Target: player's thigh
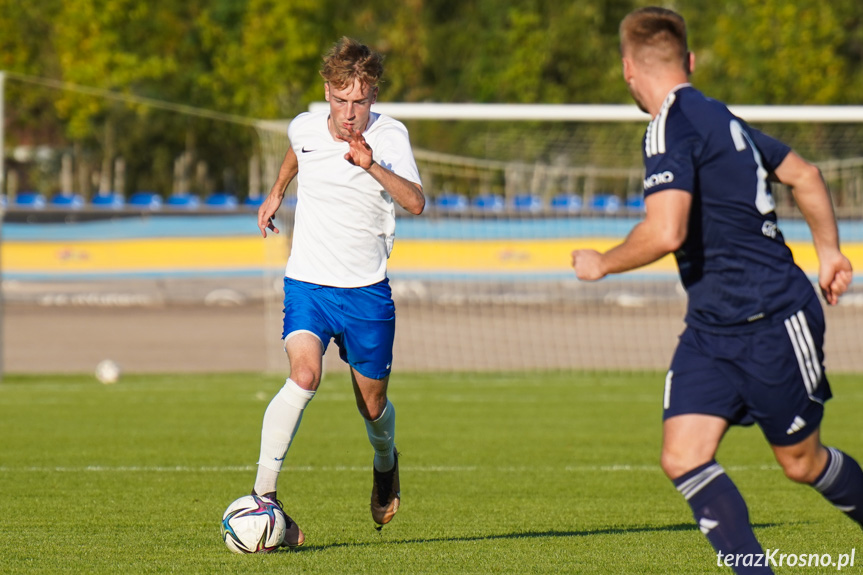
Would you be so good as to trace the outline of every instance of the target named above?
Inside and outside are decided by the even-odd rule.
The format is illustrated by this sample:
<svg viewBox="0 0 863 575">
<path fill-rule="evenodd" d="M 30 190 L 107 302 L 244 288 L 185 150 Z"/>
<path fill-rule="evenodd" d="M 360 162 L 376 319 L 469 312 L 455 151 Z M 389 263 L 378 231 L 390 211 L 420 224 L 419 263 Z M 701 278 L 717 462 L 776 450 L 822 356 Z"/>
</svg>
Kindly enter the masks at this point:
<svg viewBox="0 0 863 575">
<path fill-rule="evenodd" d="M 744 351 L 744 345 L 732 337 L 719 336 L 687 327 L 681 336 L 666 377 L 663 398 L 663 421 L 682 415 L 700 414 L 720 417 L 733 424 L 748 424 L 746 405 L 740 392 L 741 377 L 735 365 L 734 358 Z"/>
<path fill-rule="evenodd" d="M 391 371 L 393 357 L 392 353 L 395 334 L 395 308 L 388 282 L 384 281 L 367 287 L 344 290 L 344 295 L 347 299 L 344 316 L 344 331 L 340 339 L 340 355 L 358 374 L 372 380 L 385 380 Z"/>
<path fill-rule="evenodd" d="M 733 360 L 744 350 L 744 346 L 734 337 L 721 336 L 687 328 L 681 336 L 666 378 L 663 396 L 663 441 L 661 463 L 666 474 L 673 479 L 713 459 L 721 439 L 730 424 L 751 424 L 745 402 L 738 389 L 741 379 Z"/>
<path fill-rule="evenodd" d="M 339 331 L 338 318 L 338 302 L 333 299 L 333 288 L 298 281 L 286 277 L 284 281 L 284 311 L 282 336 L 285 340 L 287 350 L 287 342 L 296 333 L 307 333 L 315 336 L 320 342 L 324 353 L 334 332 Z"/>
<path fill-rule="evenodd" d="M 791 446 L 802 442 L 819 428 L 823 417 L 824 403 L 832 396 L 823 366 L 824 318 L 819 302 L 813 298 L 813 304 L 766 329 L 761 330 L 752 336 L 749 357 L 746 364 L 749 377 L 746 393 L 751 412 L 772 446 Z"/>
<path fill-rule="evenodd" d="M 337 302 L 333 298 L 333 288 L 284 278 L 284 314 L 282 336 L 291 367 L 291 378 L 303 389 L 316 389 L 320 381 L 322 369 L 322 357 L 326 350 L 330 340 L 339 329 Z"/>
</svg>

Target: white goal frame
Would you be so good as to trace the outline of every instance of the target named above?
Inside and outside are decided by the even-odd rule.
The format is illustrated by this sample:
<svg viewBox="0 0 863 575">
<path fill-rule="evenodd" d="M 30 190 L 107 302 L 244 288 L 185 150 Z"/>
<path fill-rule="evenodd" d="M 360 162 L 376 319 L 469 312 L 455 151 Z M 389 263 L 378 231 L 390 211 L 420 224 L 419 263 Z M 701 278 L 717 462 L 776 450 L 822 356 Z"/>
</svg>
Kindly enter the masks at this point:
<svg viewBox="0 0 863 575">
<path fill-rule="evenodd" d="M 373 105 L 374 111 L 388 115 L 397 119 L 454 120 L 569 121 L 589 122 L 628 121 L 649 120 L 649 116 L 634 105 L 612 104 L 495 104 L 473 103 L 422 103 L 380 102 Z M 728 108 L 737 116 L 749 122 L 799 122 L 804 121 L 834 123 L 863 123 L 863 105 L 836 106 L 732 105 Z M 312 102 L 308 108 L 311 112 L 329 109 L 328 102 Z"/>
</svg>

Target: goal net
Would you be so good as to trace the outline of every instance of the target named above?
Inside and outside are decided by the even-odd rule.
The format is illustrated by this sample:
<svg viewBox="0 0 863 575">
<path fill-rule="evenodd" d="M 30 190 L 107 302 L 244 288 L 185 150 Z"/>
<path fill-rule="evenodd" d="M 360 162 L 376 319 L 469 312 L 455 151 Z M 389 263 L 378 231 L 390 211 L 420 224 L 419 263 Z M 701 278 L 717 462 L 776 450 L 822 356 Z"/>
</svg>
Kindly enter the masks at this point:
<svg viewBox="0 0 863 575">
<path fill-rule="evenodd" d="M 621 241 L 643 215 L 640 139 L 649 119 L 633 106 L 544 106 L 392 104 L 379 103 L 373 110 L 399 118 L 408 126 L 427 198 L 426 212 L 418 218 L 399 212 L 394 252 L 389 263 L 389 274 L 398 311 L 395 360 L 397 370 L 665 370 L 683 325 L 685 298 L 672 256 L 636 271 L 591 283 L 578 282 L 571 268 L 571 250 L 586 247 L 604 250 Z M 739 107 L 732 110 L 758 128 L 785 141 L 820 166 L 833 192 L 844 250 L 858 271 L 863 263 L 863 108 Z M 827 364 L 830 371 L 861 371 L 863 288 L 859 279 L 838 307 L 828 309 Z M 800 265 L 815 282 L 817 262 L 809 233 L 788 190 L 774 185 L 780 226 Z M 258 125 L 268 182 L 272 182 L 287 148 L 286 122 L 262 122 Z M 290 198 L 281 216 L 288 231 L 292 218 Z M 345 369 L 336 356 L 328 351 L 327 368 Z M 274 298 L 272 314 L 281 314 L 281 301 Z"/>
</svg>

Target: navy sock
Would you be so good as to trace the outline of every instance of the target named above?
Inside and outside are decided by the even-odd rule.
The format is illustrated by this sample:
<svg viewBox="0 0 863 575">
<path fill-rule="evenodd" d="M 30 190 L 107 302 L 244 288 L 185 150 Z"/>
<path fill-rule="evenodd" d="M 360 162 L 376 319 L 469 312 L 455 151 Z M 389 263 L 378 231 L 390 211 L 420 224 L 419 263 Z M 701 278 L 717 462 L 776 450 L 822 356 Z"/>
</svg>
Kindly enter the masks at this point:
<svg viewBox="0 0 863 575">
<path fill-rule="evenodd" d="M 811 485 L 835 506 L 863 527 L 863 471 L 858 463 L 851 457 L 836 448 L 828 447 L 828 460 L 824 470 Z"/>
<path fill-rule="evenodd" d="M 697 524 L 718 553 L 723 557 L 728 554 L 756 557 L 764 552 L 755 536 L 749 521 L 748 509 L 739 491 L 718 463 L 711 461 L 690 471 L 673 481 L 676 488 L 686 499 L 692 509 Z M 759 566 L 750 559 L 745 567 L 738 563 L 734 569 L 737 574 L 773 573 L 768 567 Z"/>
</svg>

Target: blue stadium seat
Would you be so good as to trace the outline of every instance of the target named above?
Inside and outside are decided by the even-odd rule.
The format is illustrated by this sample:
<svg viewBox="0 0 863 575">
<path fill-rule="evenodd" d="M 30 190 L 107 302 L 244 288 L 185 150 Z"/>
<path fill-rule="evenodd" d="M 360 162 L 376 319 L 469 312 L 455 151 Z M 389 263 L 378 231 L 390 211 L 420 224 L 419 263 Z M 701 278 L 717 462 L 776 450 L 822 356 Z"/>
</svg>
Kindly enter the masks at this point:
<svg viewBox="0 0 863 575">
<path fill-rule="evenodd" d="M 295 209 L 297 205 L 298 199 L 297 195 L 290 195 L 285 197 L 281 206 L 287 209 Z"/>
<path fill-rule="evenodd" d="M 626 209 L 630 211 L 637 212 L 645 212 L 645 207 L 643 194 L 638 194 L 630 194 L 627 198 L 625 204 Z"/>
<path fill-rule="evenodd" d="M 80 209 L 85 205 L 85 201 L 82 195 L 76 194 L 62 194 L 62 193 L 54 196 L 51 201 L 52 207 L 64 209 Z"/>
<path fill-rule="evenodd" d="M 582 209 L 583 201 L 580 195 L 573 194 L 560 194 L 553 197 L 550 202 L 550 208 L 555 211 L 560 212 L 567 212 L 571 213 L 578 212 Z"/>
<path fill-rule="evenodd" d="M 163 203 L 162 198 L 154 192 L 148 191 L 140 191 L 133 194 L 128 201 L 128 205 L 132 207 L 154 210 L 157 210 L 161 208 Z"/>
<path fill-rule="evenodd" d="M 480 211 L 493 212 L 500 212 L 504 210 L 505 204 L 504 197 L 499 195 L 491 194 L 483 194 L 474 198 L 472 202 L 472 206 Z"/>
<path fill-rule="evenodd" d="M 248 208 L 256 210 L 260 207 L 264 200 L 265 196 L 260 195 L 256 197 L 248 197 L 244 200 L 243 205 Z"/>
<path fill-rule="evenodd" d="M 19 192 L 16 197 L 15 204 L 18 207 L 34 209 L 43 209 L 46 204 L 45 198 L 41 193 L 33 191 L 26 191 L 24 192 Z"/>
<path fill-rule="evenodd" d="M 469 205 L 466 197 L 460 194 L 443 194 L 436 197 L 434 203 L 435 206 L 438 210 L 450 212 L 458 212 L 465 211 Z"/>
<path fill-rule="evenodd" d="M 210 208 L 215 209 L 223 209 L 228 210 L 235 209 L 238 205 L 237 198 L 232 194 L 225 192 L 216 192 L 209 195 L 205 200 L 205 205 Z"/>
<path fill-rule="evenodd" d="M 0 208 L 5 208 L 7 204 L 7 200 L 5 195 L 4 194 L 0 194 Z"/>
<path fill-rule="evenodd" d="M 190 194 L 176 194 L 169 197 L 166 202 L 166 205 L 175 209 L 194 210 L 200 208 L 200 199 L 198 196 Z"/>
<path fill-rule="evenodd" d="M 592 211 L 606 213 L 615 213 L 621 210 L 621 201 L 619 197 L 613 194 L 603 193 L 592 196 L 589 206 Z"/>
<path fill-rule="evenodd" d="M 524 212 L 536 212 L 541 211 L 543 206 L 542 199 L 540 196 L 533 194 L 518 194 L 513 199 L 513 207 L 515 211 Z"/>
<path fill-rule="evenodd" d="M 93 196 L 90 202 L 92 207 L 104 209 L 119 209 L 123 207 L 125 203 L 123 196 L 117 193 L 110 192 L 108 193 L 100 193 Z"/>
</svg>

